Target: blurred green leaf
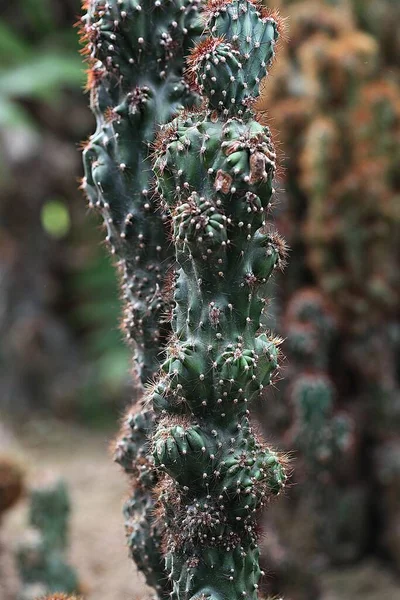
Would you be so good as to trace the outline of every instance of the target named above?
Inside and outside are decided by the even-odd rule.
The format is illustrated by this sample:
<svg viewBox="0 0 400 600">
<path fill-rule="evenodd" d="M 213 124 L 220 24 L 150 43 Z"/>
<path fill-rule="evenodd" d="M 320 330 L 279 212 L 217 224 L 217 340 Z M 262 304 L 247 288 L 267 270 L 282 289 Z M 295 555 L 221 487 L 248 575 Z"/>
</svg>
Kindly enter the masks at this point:
<svg viewBox="0 0 400 600">
<path fill-rule="evenodd" d="M 2 96 L 0 91 L 0 126 L 15 128 L 20 127 L 31 129 L 36 128 L 34 123 L 25 110 L 16 103 L 5 97 Z"/>
<path fill-rule="evenodd" d="M 42 34 L 46 33 L 55 27 L 53 16 L 53 12 L 50 5 L 50 0 L 22 0 L 22 8 L 30 24 L 32 24 L 37 32 Z"/>
<path fill-rule="evenodd" d="M 45 53 L 47 54 L 40 54 L 30 60 L 13 69 L 0 69 L 0 94 L 4 97 L 24 99 L 25 98 L 33 98 L 51 101 L 57 98 L 57 92 L 65 85 L 79 86 L 83 84 L 84 75 L 80 58 Z"/>
<path fill-rule="evenodd" d="M 121 388 L 121 382 L 126 381 L 129 376 L 129 355 L 127 350 L 122 347 L 118 350 L 115 350 L 111 353 L 105 354 L 98 362 L 100 380 L 109 387 L 116 388 Z"/>
<path fill-rule="evenodd" d="M 58 200 L 53 200 L 45 203 L 41 212 L 41 220 L 44 230 L 51 236 L 55 238 L 60 238 L 65 237 L 69 230 L 71 225 L 69 212 L 65 202 Z"/>
<path fill-rule="evenodd" d="M 23 39 L 11 30 L 9 25 L 0 20 L 0 64 L 5 64 L 9 65 L 19 62 L 28 58 L 30 50 L 29 46 L 25 43 Z"/>
</svg>

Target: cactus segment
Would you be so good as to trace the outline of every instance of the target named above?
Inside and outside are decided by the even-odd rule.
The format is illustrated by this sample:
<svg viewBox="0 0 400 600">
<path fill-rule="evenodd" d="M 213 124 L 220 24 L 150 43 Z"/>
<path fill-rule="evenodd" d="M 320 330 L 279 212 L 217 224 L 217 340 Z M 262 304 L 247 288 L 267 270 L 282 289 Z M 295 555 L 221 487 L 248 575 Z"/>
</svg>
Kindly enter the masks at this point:
<svg viewBox="0 0 400 600">
<path fill-rule="evenodd" d="M 163 276 L 171 261 L 171 253 L 166 238 L 164 219 L 152 190 L 152 174 L 149 151 L 159 124 L 167 122 L 180 108 L 194 106 L 197 98 L 183 78 L 183 57 L 187 54 L 192 43 L 201 32 L 197 0 L 163 0 L 151 1 L 113 0 L 106 3 L 102 0 L 91 0 L 85 4 L 86 13 L 81 26 L 89 67 L 88 86 L 91 92 L 91 108 L 96 117 L 97 129 L 84 148 L 85 175 L 82 185 L 90 204 L 101 212 L 107 229 L 107 240 L 118 259 L 121 272 L 123 293 L 126 304 L 125 326 L 128 339 L 133 341 L 136 349 L 135 366 L 142 384 L 148 381 L 157 369 L 163 336 L 162 316 L 166 309 L 162 293 Z"/>
<path fill-rule="evenodd" d="M 146 582 L 156 590 L 160 597 L 169 593 L 169 586 L 166 580 L 161 551 L 161 530 L 154 517 L 154 500 L 152 492 L 158 481 L 158 475 L 154 467 L 154 462 L 150 451 L 148 439 L 154 427 L 154 414 L 150 407 L 145 407 L 141 402 L 129 409 L 124 419 L 123 427 L 116 446 L 114 458 L 124 469 L 131 479 L 131 491 L 129 499 L 124 504 L 125 527 L 130 554 L 139 570 L 146 576 Z"/>
<path fill-rule="evenodd" d="M 199 15 L 200 0 L 89 0 L 83 4 L 85 13 L 80 26 L 89 65 L 87 86 L 91 94 L 91 107 L 97 122 L 96 131 L 84 146 L 84 176 L 82 186 L 91 206 L 99 210 L 103 217 L 107 232 L 107 241 L 118 260 L 125 308 L 124 328 L 135 349 L 134 366 L 138 380 L 142 386 L 151 380 L 158 368 L 166 338 L 170 330 L 166 314 L 169 308 L 163 289 L 165 276 L 171 265 L 173 257 L 165 226 L 165 216 L 160 209 L 154 188 L 150 157 L 151 147 L 159 124 L 169 121 L 178 110 L 196 105 L 198 98 L 183 77 L 184 58 L 203 28 Z M 152 489 L 155 479 L 144 453 L 135 454 L 153 428 L 154 413 L 145 409 L 142 413 L 129 410 L 116 451 L 116 460 L 121 463 L 132 479 L 133 492 L 125 507 L 127 537 L 131 554 L 145 574 L 148 583 L 156 588 L 161 596 L 169 594 L 169 588 L 162 567 L 159 536 L 153 517 L 153 501 Z"/>
<path fill-rule="evenodd" d="M 189 62 L 189 79 L 204 96 L 201 109 L 185 111 L 161 130 L 155 144 L 154 163 L 158 192 L 170 216 L 178 270 L 175 286 L 172 334 L 158 378 L 149 394 L 159 418 L 152 440 L 153 458 L 161 474 L 158 513 L 164 527 L 163 544 L 168 575 L 172 583 L 171 600 L 208 598 L 214 600 L 256 598 L 260 571 L 255 518 L 257 511 L 284 488 L 287 477 L 285 459 L 272 450 L 254 431 L 249 420 L 249 405 L 265 386 L 269 385 L 278 366 L 279 342 L 263 330 L 260 320 L 265 307 L 265 286 L 275 269 L 284 264 L 286 244 L 266 223 L 272 195 L 275 169 L 275 154 L 269 130 L 256 121 L 251 107 L 258 94 L 258 85 L 248 90 L 240 84 L 256 74 L 260 78 L 266 74 L 277 37 L 277 24 L 252 2 L 233 0 L 227 2 L 211 3 L 205 9 L 207 38 L 193 50 Z M 234 36 L 246 30 L 250 41 L 240 44 Z"/>
</svg>

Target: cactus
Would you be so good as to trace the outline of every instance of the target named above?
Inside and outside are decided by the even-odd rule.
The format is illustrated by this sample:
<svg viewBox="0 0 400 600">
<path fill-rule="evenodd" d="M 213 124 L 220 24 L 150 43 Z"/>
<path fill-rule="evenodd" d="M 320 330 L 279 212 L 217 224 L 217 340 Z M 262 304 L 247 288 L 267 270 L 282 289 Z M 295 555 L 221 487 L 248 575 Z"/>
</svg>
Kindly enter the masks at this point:
<svg viewBox="0 0 400 600">
<path fill-rule="evenodd" d="M 265 305 L 265 286 L 275 269 L 283 266 L 286 249 L 284 241 L 266 223 L 272 195 L 275 170 L 275 154 L 269 129 L 257 122 L 252 106 L 259 93 L 259 85 L 273 59 L 279 24 L 257 3 L 244 0 L 209 1 L 205 9 L 205 38 L 192 52 L 188 60 L 188 77 L 192 85 L 203 97 L 203 105 L 197 110 L 185 111 L 162 129 L 155 143 L 154 164 L 158 192 L 170 216 L 178 270 L 176 275 L 171 337 L 159 375 L 147 396 L 159 416 L 152 440 L 153 457 L 160 472 L 158 516 L 164 528 L 163 543 L 167 571 L 172 583 L 171 599 L 196 598 L 256 598 L 260 571 L 255 518 L 257 511 L 282 490 L 286 480 L 286 460 L 268 446 L 254 430 L 249 419 L 250 402 L 269 384 L 278 364 L 280 340 L 264 331 L 260 321 Z"/>
<path fill-rule="evenodd" d="M 107 229 L 107 239 L 112 251 L 118 258 L 121 273 L 123 295 L 126 302 L 125 328 L 128 339 L 133 340 L 136 352 L 135 367 L 142 383 L 146 383 L 158 368 L 159 354 L 162 343 L 162 315 L 166 308 L 162 292 L 164 273 L 171 261 L 162 215 L 152 190 L 152 174 L 149 152 L 158 125 L 169 120 L 179 108 L 192 106 L 196 101 L 196 95 L 191 93 L 182 77 L 183 59 L 192 42 L 201 31 L 196 1 L 180 0 L 137 1 L 115 0 L 106 3 L 102 0 L 91 0 L 83 4 L 86 12 L 81 25 L 84 52 L 89 60 L 88 87 L 91 92 L 91 107 L 96 117 L 97 130 L 84 146 L 85 175 L 81 185 L 89 200 L 89 206 L 97 208 L 102 215 Z"/>
<path fill-rule="evenodd" d="M 393 314 L 399 301 L 396 267 L 398 256 L 397 240 L 400 228 L 397 197 L 400 185 L 395 171 L 399 160 L 400 97 L 393 69 L 383 70 L 380 49 L 373 37 L 358 30 L 348 1 L 333 7 L 322 1 L 316 2 L 304 1 L 295 3 L 289 12 L 291 19 L 291 42 L 283 68 L 274 73 L 274 86 L 268 90 L 272 117 L 283 132 L 283 140 L 288 148 L 295 135 L 298 152 L 290 153 L 287 188 L 291 194 L 292 211 L 298 226 L 292 228 L 297 238 L 290 240 L 292 245 L 305 243 L 306 277 L 312 276 L 318 286 L 339 307 L 341 320 L 349 327 L 359 330 L 376 323 L 389 312 Z"/>
<path fill-rule="evenodd" d="M 66 562 L 65 554 L 68 540 L 67 536 L 69 511 L 70 510 L 68 492 L 65 484 L 61 479 L 47 478 L 31 490 L 30 498 L 29 521 L 30 528 L 25 532 L 17 550 L 17 561 L 23 586 L 19 598 L 23 600 L 33 599 L 39 596 L 39 588 L 41 595 L 56 592 L 74 593 L 79 589 L 78 579 L 74 569 Z"/>
<path fill-rule="evenodd" d="M 165 275 L 170 267 L 173 257 L 165 226 L 165 214 L 161 211 L 155 194 L 150 159 L 151 146 L 159 124 L 169 121 L 178 109 L 195 105 L 199 96 L 192 92 L 183 77 L 184 56 L 201 32 L 202 27 L 199 17 L 199 0 L 111 0 L 106 3 L 102 0 L 91 0 L 84 3 L 85 15 L 80 26 L 89 62 L 88 87 L 91 92 L 91 106 L 97 120 L 97 131 L 84 146 L 85 177 L 81 183 L 91 206 L 100 210 L 107 229 L 107 240 L 118 259 L 122 282 L 122 291 L 126 306 L 124 324 L 127 337 L 135 346 L 134 368 L 141 387 L 152 378 L 158 367 L 170 326 L 165 314 L 170 310 L 163 289 Z M 126 528 L 131 555 L 145 575 L 148 584 L 155 587 L 161 596 L 169 594 L 169 587 L 165 576 L 159 551 L 160 537 L 153 515 L 154 502 L 152 492 L 157 476 L 149 460 L 144 458 L 145 468 L 138 457 L 146 457 L 146 439 L 154 427 L 153 409 L 139 405 L 129 409 L 124 419 L 121 435 L 117 444 L 116 459 L 125 469 L 131 479 L 132 493 L 125 506 Z"/>
<path fill-rule="evenodd" d="M 330 362 L 338 334 L 338 322 L 333 307 L 317 288 L 300 288 L 291 298 L 282 317 L 283 330 L 288 364 L 280 401 L 286 398 L 285 409 L 291 420 L 284 424 L 281 436 L 283 447 L 292 449 L 297 453 L 293 477 L 294 486 L 288 499 L 273 508 L 266 517 L 265 529 L 274 528 L 276 537 L 275 544 L 267 539 L 263 548 L 266 561 L 273 562 L 277 586 L 295 600 L 309 598 L 310 589 L 314 589 L 313 598 L 320 598 L 320 584 L 317 565 L 322 560 L 338 563 L 356 560 L 365 549 L 367 522 L 367 497 L 364 486 L 360 483 L 359 466 L 361 459 L 356 419 L 348 407 L 338 402 L 338 396 Z M 290 569 L 290 578 L 285 577 L 286 569 Z"/>
<path fill-rule="evenodd" d="M 400 6 L 397 0 L 381 0 L 378 2 L 375 0 L 350 0 L 354 6 L 355 12 L 361 27 L 376 37 L 379 43 L 385 59 L 389 64 L 393 64 L 394 67 L 398 67 L 398 58 L 400 51 L 400 41 L 397 29 L 394 25 L 399 22 L 400 16 Z"/>
<path fill-rule="evenodd" d="M 332 308 L 317 289 L 304 288 L 298 291 L 289 302 L 284 319 L 287 334 L 289 358 L 292 362 L 292 374 L 288 390 L 289 401 L 292 407 L 293 423 L 287 437 L 287 443 L 300 451 L 301 460 L 297 466 L 296 479 L 302 483 L 297 495 L 306 497 L 308 502 L 311 496 L 315 508 L 313 515 L 315 542 L 314 547 L 336 561 L 351 560 L 360 555 L 365 543 L 364 528 L 366 515 L 365 494 L 358 491 L 357 470 L 357 450 L 355 422 L 350 414 L 336 407 L 337 390 L 328 370 L 330 353 L 337 323 Z M 359 503 L 356 521 L 353 511 L 347 516 L 345 508 L 356 497 L 364 500 L 364 504 Z"/>
</svg>

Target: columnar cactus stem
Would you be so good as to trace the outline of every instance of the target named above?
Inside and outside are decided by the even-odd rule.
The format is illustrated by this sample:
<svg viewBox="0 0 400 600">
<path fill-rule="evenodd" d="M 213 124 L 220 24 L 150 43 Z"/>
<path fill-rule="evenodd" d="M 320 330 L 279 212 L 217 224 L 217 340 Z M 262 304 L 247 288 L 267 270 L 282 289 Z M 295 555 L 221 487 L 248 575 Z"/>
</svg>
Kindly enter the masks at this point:
<svg viewBox="0 0 400 600">
<path fill-rule="evenodd" d="M 149 155 L 158 125 L 167 122 L 180 108 L 193 106 L 199 97 L 189 89 L 183 77 L 184 57 L 203 28 L 198 15 L 199 0 L 90 0 L 84 3 L 85 14 L 81 26 L 89 63 L 88 87 L 91 93 L 91 106 L 97 122 L 97 129 L 84 148 L 85 176 L 81 185 L 88 197 L 90 206 L 95 207 L 102 213 L 107 229 L 107 239 L 113 252 L 118 258 L 126 309 L 124 325 L 128 339 L 133 340 L 136 353 L 134 361 L 137 378 L 142 385 L 152 378 L 158 367 L 165 340 L 170 328 L 163 314 L 169 310 L 163 294 L 164 277 L 173 260 L 172 248 L 166 237 L 165 218 L 158 205 L 157 196 L 151 191 L 153 177 Z M 152 488 L 157 478 L 151 463 L 146 457 L 146 438 L 153 428 L 154 416 L 151 407 L 143 408 L 138 406 L 128 411 L 115 459 L 123 465 L 132 480 L 133 493 L 125 508 L 126 524 L 131 554 L 146 576 L 147 582 L 155 587 L 161 595 L 169 593 L 159 551 L 159 537 L 154 521 Z"/>
<path fill-rule="evenodd" d="M 165 308 L 162 293 L 163 276 L 171 261 L 172 255 L 167 242 L 162 213 L 158 209 L 156 197 L 150 191 L 153 176 L 149 159 L 149 150 L 159 124 L 167 122 L 180 108 L 192 106 L 196 101 L 196 95 L 191 92 L 182 76 L 184 57 L 201 29 L 198 13 L 198 0 L 90 0 L 84 3 L 86 13 L 82 21 L 83 38 L 89 62 L 88 86 L 91 92 L 91 108 L 96 117 L 97 129 L 84 148 L 85 176 L 81 185 L 89 198 L 89 205 L 100 210 L 107 228 L 107 241 L 118 258 L 127 313 L 125 323 L 127 336 L 134 341 L 137 353 L 135 363 L 140 380 L 144 383 L 157 371 L 162 333 L 160 329 L 161 315 Z"/>
<path fill-rule="evenodd" d="M 66 562 L 66 553 L 68 542 L 69 496 L 65 483 L 61 480 L 51 476 L 45 478 L 41 483 L 31 490 L 29 516 L 30 528 L 26 530 L 17 550 L 17 562 L 22 583 L 22 587 L 18 600 L 32 600 L 49 593 L 60 591 L 71 593 L 77 592 L 80 587 L 75 569 Z"/>
<path fill-rule="evenodd" d="M 148 395 L 160 417 L 153 439 L 153 456 L 161 472 L 159 517 L 165 527 L 164 544 L 168 574 L 173 584 L 172 599 L 207 598 L 214 600 L 256 598 L 260 574 L 255 513 L 285 486 L 285 460 L 265 444 L 252 428 L 249 418 L 249 404 L 270 381 L 278 365 L 279 341 L 264 331 L 260 319 L 265 307 L 265 285 L 275 269 L 284 263 L 286 244 L 266 223 L 273 187 L 275 156 L 269 129 L 256 122 L 252 106 L 259 93 L 259 85 L 273 57 L 279 30 L 276 21 L 256 3 L 245 0 L 219 0 L 206 6 L 206 38 L 191 54 L 187 73 L 204 98 L 202 109 L 184 112 L 162 130 L 155 144 L 155 170 L 159 192 L 171 217 L 178 265 L 172 326 L 173 332 L 159 377 Z"/>
</svg>

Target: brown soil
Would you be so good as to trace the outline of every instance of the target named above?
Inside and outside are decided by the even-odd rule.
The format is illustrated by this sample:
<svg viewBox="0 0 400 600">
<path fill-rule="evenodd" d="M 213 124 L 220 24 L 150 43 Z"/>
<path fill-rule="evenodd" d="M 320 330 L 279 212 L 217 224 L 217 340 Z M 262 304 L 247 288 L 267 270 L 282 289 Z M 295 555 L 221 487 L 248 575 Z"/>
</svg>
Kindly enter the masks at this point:
<svg viewBox="0 0 400 600">
<path fill-rule="evenodd" d="M 71 538 L 70 559 L 78 570 L 83 584 L 85 600 L 138 600 L 150 596 L 148 588 L 128 557 L 124 536 L 121 512 L 122 503 L 127 491 L 126 479 L 112 460 L 108 450 L 111 436 L 103 433 L 96 433 L 74 425 L 47 421 L 31 424 L 18 434 L 17 452 L 23 457 L 29 480 L 33 481 L 45 471 L 50 470 L 63 476 L 68 483 L 72 499 Z M 400 585 L 376 563 L 370 562 L 355 568 L 328 573 L 324 577 L 325 600 L 400 600 Z M 26 523 L 26 501 L 21 503 L 7 515 L 3 524 L 3 534 L 6 538 L 7 547 L 16 542 Z M 6 600 L 15 600 L 10 595 Z"/>
</svg>

